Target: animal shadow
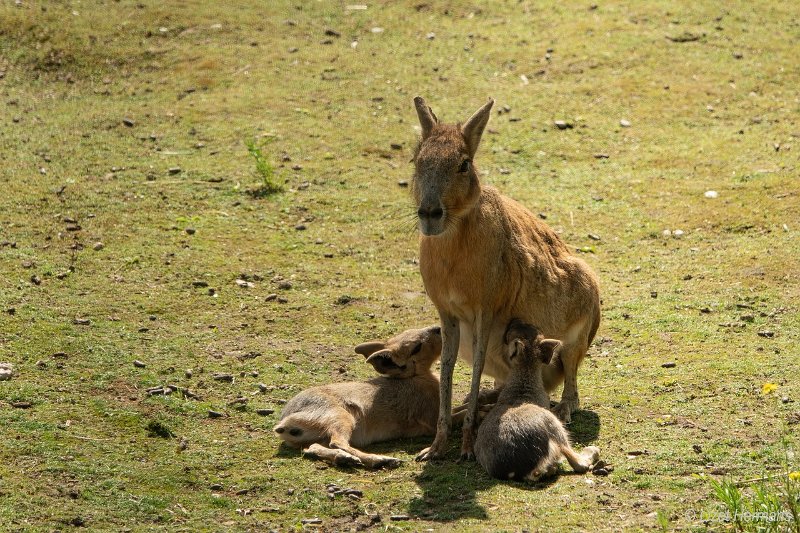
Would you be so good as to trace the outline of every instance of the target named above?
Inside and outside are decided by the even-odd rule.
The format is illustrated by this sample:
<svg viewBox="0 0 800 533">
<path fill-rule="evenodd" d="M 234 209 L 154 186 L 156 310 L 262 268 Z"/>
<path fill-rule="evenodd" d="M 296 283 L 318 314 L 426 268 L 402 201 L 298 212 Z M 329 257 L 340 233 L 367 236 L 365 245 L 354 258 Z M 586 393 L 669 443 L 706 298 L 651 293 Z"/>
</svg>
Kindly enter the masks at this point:
<svg viewBox="0 0 800 533">
<path fill-rule="evenodd" d="M 568 433 L 570 434 L 572 442 L 584 446 L 588 445 L 597 440 L 601 425 L 599 416 L 595 412 L 587 410 L 579 410 L 572 413 L 572 421 L 567 427 Z"/>
</svg>

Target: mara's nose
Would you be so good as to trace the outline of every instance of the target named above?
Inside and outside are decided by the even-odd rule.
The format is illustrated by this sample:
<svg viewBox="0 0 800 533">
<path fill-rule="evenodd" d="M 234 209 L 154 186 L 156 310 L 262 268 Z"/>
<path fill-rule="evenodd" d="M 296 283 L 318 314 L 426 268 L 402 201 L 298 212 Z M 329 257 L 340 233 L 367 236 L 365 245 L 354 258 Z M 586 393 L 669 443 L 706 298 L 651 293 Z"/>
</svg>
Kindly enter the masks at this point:
<svg viewBox="0 0 800 533">
<path fill-rule="evenodd" d="M 443 215 L 443 211 L 441 207 L 428 208 L 424 207 L 420 207 L 418 210 L 418 215 L 420 219 L 429 219 L 436 220 L 440 219 Z"/>
</svg>

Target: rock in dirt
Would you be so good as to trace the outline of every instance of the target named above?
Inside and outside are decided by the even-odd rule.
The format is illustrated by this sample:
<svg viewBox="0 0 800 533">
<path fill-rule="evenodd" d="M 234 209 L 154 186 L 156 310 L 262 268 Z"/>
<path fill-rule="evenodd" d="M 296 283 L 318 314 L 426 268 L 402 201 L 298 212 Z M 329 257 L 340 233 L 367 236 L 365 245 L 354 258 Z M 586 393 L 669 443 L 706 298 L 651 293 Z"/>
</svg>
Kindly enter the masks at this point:
<svg viewBox="0 0 800 533">
<path fill-rule="evenodd" d="M 143 362 L 139 360 L 135 360 L 134 359 L 133 364 L 136 368 L 145 368 L 146 366 L 147 365 Z"/>
<path fill-rule="evenodd" d="M 0 381 L 9 380 L 13 377 L 13 365 L 10 363 L 0 363 Z"/>
</svg>

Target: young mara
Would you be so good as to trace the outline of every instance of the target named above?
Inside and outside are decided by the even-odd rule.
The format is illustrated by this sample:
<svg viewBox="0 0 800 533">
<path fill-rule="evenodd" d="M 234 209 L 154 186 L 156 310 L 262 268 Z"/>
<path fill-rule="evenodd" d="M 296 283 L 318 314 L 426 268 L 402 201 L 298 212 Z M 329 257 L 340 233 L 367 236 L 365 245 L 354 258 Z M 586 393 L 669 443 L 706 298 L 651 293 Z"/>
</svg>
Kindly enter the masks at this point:
<svg viewBox="0 0 800 533">
<path fill-rule="evenodd" d="M 363 382 L 349 382 L 313 387 L 298 394 L 285 405 L 279 422 L 274 429 L 275 433 L 290 446 L 300 448 L 306 453 L 340 466 L 365 466 L 371 468 L 399 465 L 400 461 L 391 457 L 365 453 L 357 449 L 372 443 L 403 437 L 411 437 L 434 434 L 438 411 L 439 395 L 438 379 L 430 369 L 441 353 L 440 327 L 430 327 L 424 329 L 408 330 L 384 342 L 363 343 L 355 348 L 382 376 Z"/>
<path fill-rule="evenodd" d="M 554 414 L 549 411 L 549 398 L 543 387 L 541 372 L 561 345 L 560 341 L 544 338 L 535 327 L 514 319 L 509 325 L 505 337 L 509 364 L 512 370 L 495 406 L 483 420 L 478 430 L 475 445 L 476 458 L 491 476 L 502 479 L 534 480 L 555 474 L 561 457 L 565 457 L 576 472 L 583 474 L 599 459 L 599 448 L 592 446 L 587 447 L 580 453 L 575 452 L 570 445 L 567 433 L 562 424 Z"/>
</svg>

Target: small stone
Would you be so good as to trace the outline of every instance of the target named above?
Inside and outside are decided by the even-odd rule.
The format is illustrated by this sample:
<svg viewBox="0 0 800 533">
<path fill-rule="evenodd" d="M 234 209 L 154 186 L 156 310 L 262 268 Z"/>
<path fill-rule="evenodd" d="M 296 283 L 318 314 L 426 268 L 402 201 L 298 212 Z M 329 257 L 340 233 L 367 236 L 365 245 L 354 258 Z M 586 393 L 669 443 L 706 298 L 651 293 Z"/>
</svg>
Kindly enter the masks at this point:
<svg viewBox="0 0 800 533">
<path fill-rule="evenodd" d="M 304 224 L 297 224 L 294 229 L 298 231 L 303 231 L 307 229 L 306 225 Z"/>
<path fill-rule="evenodd" d="M 232 383 L 234 381 L 234 377 L 232 374 L 224 373 L 215 373 L 212 375 L 212 379 L 216 381 Z"/>
<path fill-rule="evenodd" d="M 703 451 L 702 447 L 698 444 L 694 444 L 692 447 L 693 451 L 698 454 L 702 453 Z"/>
<path fill-rule="evenodd" d="M 754 322 L 755 318 L 755 315 L 751 314 L 744 314 L 740 316 L 740 319 L 744 322 Z"/>
<path fill-rule="evenodd" d="M 303 169 L 303 166 L 299 164 L 295 164 L 290 168 L 295 171 L 299 171 Z"/>
<path fill-rule="evenodd" d="M 672 236 L 675 238 L 680 238 L 686 233 L 682 230 L 678 229 L 679 230 L 673 230 L 672 232 Z"/>
<path fill-rule="evenodd" d="M 211 418 L 215 419 L 216 418 L 220 418 L 224 416 L 224 414 L 220 412 L 213 410 L 209 410 L 208 413 L 208 417 Z"/>
<path fill-rule="evenodd" d="M 407 188 L 409 184 L 408 185 L 408 181 L 404 180 L 399 180 L 397 183 L 399 187 L 403 188 Z"/>
<path fill-rule="evenodd" d="M 704 197 L 709 199 L 713 199 L 718 198 L 719 195 L 717 191 L 711 190 L 709 190 L 704 193 Z"/>
<path fill-rule="evenodd" d="M 30 279 L 31 282 L 35 285 L 39 286 L 42 282 L 41 278 L 39 278 L 39 276 L 35 274 L 33 274 Z"/>
<path fill-rule="evenodd" d="M 288 290 L 292 288 L 292 283 L 288 281 L 282 281 L 278 284 L 278 288 L 282 290 Z"/>
<path fill-rule="evenodd" d="M 0 363 L 0 381 L 10 380 L 13 375 L 13 365 L 10 363 Z"/>
<path fill-rule="evenodd" d="M 203 288 L 208 287 L 208 283 L 206 281 L 200 280 L 196 280 L 192 282 L 192 286 L 196 288 Z"/>
<path fill-rule="evenodd" d="M 610 156 L 608 154 L 604 153 L 596 153 L 592 156 L 596 159 L 608 159 Z"/>
<path fill-rule="evenodd" d="M 181 173 L 182 169 L 179 167 L 172 167 L 168 169 L 168 173 L 171 175 L 176 175 L 180 173 Z"/>
<path fill-rule="evenodd" d="M 134 360 L 133 363 L 134 367 L 139 368 L 145 368 L 146 366 L 147 365 L 143 362 L 139 360 Z"/>
<path fill-rule="evenodd" d="M 758 336 L 765 338 L 773 338 L 774 336 L 774 332 L 769 330 L 764 330 L 757 332 Z"/>
<path fill-rule="evenodd" d="M 254 284 L 251 282 L 242 279 L 238 279 L 234 281 L 239 287 L 246 288 L 253 288 Z"/>
<path fill-rule="evenodd" d="M 265 301 L 272 301 L 277 299 L 278 297 L 279 296 L 275 293 L 271 293 L 265 297 Z"/>
<path fill-rule="evenodd" d="M 792 402 L 791 398 L 787 396 L 785 396 L 781 398 L 781 402 L 784 404 L 787 404 Z"/>
<path fill-rule="evenodd" d="M 428 40 L 432 40 L 435 39 L 436 35 L 434 32 L 429 32 L 426 36 L 427 41 Z"/>
<path fill-rule="evenodd" d="M 588 236 L 591 240 L 598 241 L 602 240 L 601 239 L 601 237 L 595 234 L 589 233 Z"/>
<path fill-rule="evenodd" d="M 620 121 L 620 126 L 625 127 L 631 127 L 631 123 L 629 120 L 623 119 L 621 120 Z"/>
<path fill-rule="evenodd" d="M 193 377 L 193 370 L 191 369 L 186 369 L 184 374 L 187 379 L 189 379 Z"/>
<path fill-rule="evenodd" d="M 651 294 L 651 298 L 655 298 L 654 299 L 658 297 L 658 295 L 657 291 L 651 291 L 650 296 Z"/>
<path fill-rule="evenodd" d="M 278 297 L 277 300 L 278 303 L 284 304 L 288 303 L 288 299 L 284 297 Z"/>
<path fill-rule="evenodd" d="M 101 242 L 96 242 L 93 246 L 94 251 L 99 251 L 103 249 L 104 248 L 104 244 Z"/>
<path fill-rule="evenodd" d="M 742 59 L 743 57 L 743 53 L 739 51 L 734 51 L 732 54 L 733 58 L 738 59 Z"/>
<path fill-rule="evenodd" d="M 390 145 L 391 149 L 396 150 L 402 150 L 403 146 L 401 143 L 391 143 Z"/>
<path fill-rule="evenodd" d="M 219 491 L 223 489 L 223 485 L 222 485 L 218 483 L 214 483 L 216 484 L 212 484 L 209 488 L 213 491 Z"/>
<path fill-rule="evenodd" d="M 269 387 L 265 384 L 263 383 L 259 383 L 258 386 L 260 392 L 265 393 L 269 391 Z"/>
<path fill-rule="evenodd" d="M 261 416 L 266 416 L 270 415 L 274 413 L 274 409 L 263 408 L 265 409 L 258 409 L 257 408 L 256 413 Z"/>
<path fill-rule="evenodd" d="M 555 122 L 554 120 L 554 125 L 560 130 L 572 129 L 574 127 L 573 124 L 567 122 L 562 120 L 556 120 Z"/>
<path fill-rule="evenodd" d="M 390 518 L 391 521 L 407 521 L 411 518 L 407 515 L 391 515 Z"/>
<path fill-rule="evenodd" d="M 338 31 L 334 29 L 329 28 L 324 31 L 326 36 L 336 37 L 340 37 L 342 35 Z"/>
<path fill-rule="evenodd" d="M 178 451 L 185 451 L 188 447 L 188 440 L 185 438 L 181 438 L 181 439 L 178 445 Z"/>
<path fill-rule="evenodd" d="M 322 520 L 319 518 L 314 517 L 316 518 L 309 518 L 300 520 L 302 524 L 307 525 L 315 525 L 322 524 Z"/>
<path fill-rule="evenodd" d="M 83 318 L 75 318 L 73 322 L 76 325 L 90 325 L 91 321 L 89 319 Z"/>
<path fill-rule="evenodd" d="M 674 362 L 666 362 L 661 364 L 661 367 L 666 368 L 674 368 L 676 367 L 676 363 Z"/>
<path fill-rule="evenodd" d="M 11 406 L 15 408 L 22 409 L 27 409 L 33 406 L 31 402 L 23 401 L 18 401 L 16 402 L 11 402 Z"/>
<path fill-rule="evenodd" d="M 185 227 L 185 232 L 189 235 L 193 235 L 196 233 L 196 229 L 192 227 L 187 227 L 186 229 Z"/>
<path fill-rule="evenodd" d="M 133 119 L 126 117 L 122 119 L 123 124 L 127 127 L 132 127 L 135 125 L 135 121 Z"/>
</svg>

